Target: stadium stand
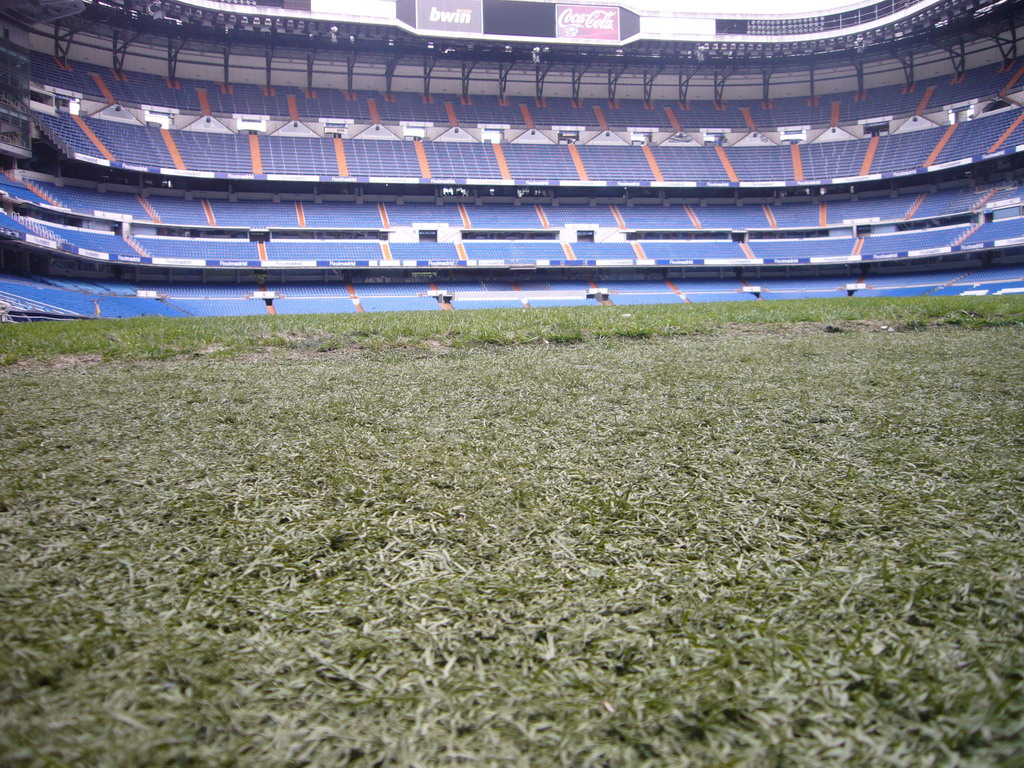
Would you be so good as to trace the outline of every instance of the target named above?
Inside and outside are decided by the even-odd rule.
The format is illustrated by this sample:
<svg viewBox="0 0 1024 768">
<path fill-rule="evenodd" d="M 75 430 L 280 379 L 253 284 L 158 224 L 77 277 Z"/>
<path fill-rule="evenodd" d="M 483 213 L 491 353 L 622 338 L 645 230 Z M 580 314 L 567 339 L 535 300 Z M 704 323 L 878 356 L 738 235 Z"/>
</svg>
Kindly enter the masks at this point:
<svg viewBox="0 0 1024 768">
<path fill-rule="evenodd" d="M 613 304 L 757 299 L 724 274 L 767 260 L 854 259 L 922 251 L 919 260 L 961 247 L 992 249 L 1024 236 L 1024 219 L 983 213 L 996 205 L 1019 206 L 1020 188 L 1012 173 L 975 182 L 932 173 L 913 177 L 926 166 L 953 165 L 1024 143 L 1023 111 L 1008 97 L 986 113 L 980 106 L 1018 82 L 1021 68 L 988 63 L 959 73 L 812 97 L 671 101 L 557 96 L 493 95 L 391 91 L 345 90 L 165 77 L 75 61 L 67 69 L 39 50 L 32 55 L 34 83 L 80 94 L 91 102 L 81 116 L 69 114 L 58 98 L 56 114 L 40 111 L 35 118 L 60 151 L 131 166 L 175 170 L 174 183 L 144 187 L 126 174 L 97 181 L 29 174 L 0 177 L 0 196 L 19 201 L 0 217 L 0 228 L 9 240 L 48 237 L 64 249 L 143 259 L 237 262 L 214 266 L 270 269 L 279 314 L 441 309 L 428 284 L 337 282 L 274 279 L 311 261 L 425 263 L 449 276 L 459 266 L 530 269 L 530 282 L 488 278 L 433 283 L 454 293 L 454 309 L 587 303 L 589 281 L 537 279 L 546 262 L 611 263 L 594 272 L 594 283 L 613 292 Z M 139 313 L 153 302 L 170 314 L 267 314 L 267 304 L 247 297 L 253 286 L 175 286 L 176 267 L 170 284 L 155 283 L 164 299 L 136 299 L 132 285 L 68 280 L 43 287 L 70 295 L 67 312 L 93 316 L 98 308 L 80 297 L 102 300 L 100 315 L 135 310 L 109 300 L 138 301 Z M 764 271 L 751 278 L 764 287 L 762 300 L 844 294 L 859 265 L 834 278 Z M 886 293 L 944 291 L 958 286 L 934 282 L 949 275 L 937 267 L 907 280 L 891 273 L 862 290 Z M 665 280 L 601 279 L 611 266 L 636 268 L 637 259 L 682 263 L 686 270 Z M 377 139 L 322 136 L 326 118 L 382 127 Z M 548 189 L 540 195 L 486 197 L 476 186 L 499 180 Z M 781 125 L 812 126 L 827 131 L 820 139 L 788 147 L 772 130 Z M 636 130 L 638 125 L 678 135 L 655 146 L 633 145 L 610 132 Z M 142 124 L 141 105 L 181 110 L 171 131 Z M 502 124 L 514 139 L 495 146 L 464 134 L 482 123 Z M 220 132 L 238 115 L 267 116 L 267 132 Z M 559 125 L 603 132 L 591 143 L 543 135 Z M 714 124 L 747 131 L 726 141 L 702 143 L 699 131 Z M 855 126 L 882 116 L 893 133 L 865 139 Z M 946 125 L 948 106 L 974 101 L 980 114 Z M 401 141 L 402 123 L 430 125 L 433 140 Z M 446 242 L 406 242 L 436 224 Z M 858 176 L 908 175 L 909 181 L 872 185 Z M 266 243 L 250 242 L 244 229 L 274 230 Z M 307 120 L 316 136 L 288 136 L 274 131 L 302 128 Z M 714 280 L 688 270 L 691 262 L 707 261 Z M 989 281 L 1013 291 L 1018 274 L 996 277 Z M 325 177 L 322 181 L 263 179 L 266 175 Z M 622 191 L 638 185 L 652 185 L 650 198 Z M 705 194 L 704 185 L 750 187 Z M 600 229 L 595 243 L 573 231 Z M 221 175 L 216 184 L 180 176 Z M 39 209 L 53 204 L 74 212 L 74 216 Z M 257 175 L 262 186 L 231 186 Z M 440 193 L 440 185 L 471 188 Z"/>
</svg>

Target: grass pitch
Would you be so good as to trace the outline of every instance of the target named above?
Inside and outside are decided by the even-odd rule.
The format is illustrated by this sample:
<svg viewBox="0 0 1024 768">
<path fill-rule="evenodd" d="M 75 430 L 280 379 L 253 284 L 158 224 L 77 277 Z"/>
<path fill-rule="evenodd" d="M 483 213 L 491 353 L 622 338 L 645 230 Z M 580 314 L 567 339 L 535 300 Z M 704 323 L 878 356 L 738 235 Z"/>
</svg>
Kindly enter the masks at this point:
<svg viewBox="0 0 1024 768">
<path fill-rule="evenodd" d="M 766 303 L 716 308 L 674 307 L 212 321 L 111 321 L 0 329 L 0 509 L 0 764 L 16 766 L 864 766 L 1018 766 L 1024 759 L 1024 587 L 1021 574 L 1024 495 L 1024 300 L 915 302 Z"/>
</svg>

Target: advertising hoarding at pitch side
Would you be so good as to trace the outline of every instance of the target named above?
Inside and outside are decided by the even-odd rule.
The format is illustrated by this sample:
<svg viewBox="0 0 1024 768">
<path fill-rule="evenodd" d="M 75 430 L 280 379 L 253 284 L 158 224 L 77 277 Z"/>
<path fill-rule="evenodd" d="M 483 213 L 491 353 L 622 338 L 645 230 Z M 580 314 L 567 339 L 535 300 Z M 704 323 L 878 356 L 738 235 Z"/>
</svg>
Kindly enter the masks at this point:
<svg viewBox="0 0 1024 768">
<path fill-rule="evenodd" d="M 621 38 L 619 12 L 619 8 L 610 6 L 572 5 L 557 4 L 556 8 L 555 21 L 556 21 L 555 36 L 559 39 L 619 41 Z"/>
</svg>

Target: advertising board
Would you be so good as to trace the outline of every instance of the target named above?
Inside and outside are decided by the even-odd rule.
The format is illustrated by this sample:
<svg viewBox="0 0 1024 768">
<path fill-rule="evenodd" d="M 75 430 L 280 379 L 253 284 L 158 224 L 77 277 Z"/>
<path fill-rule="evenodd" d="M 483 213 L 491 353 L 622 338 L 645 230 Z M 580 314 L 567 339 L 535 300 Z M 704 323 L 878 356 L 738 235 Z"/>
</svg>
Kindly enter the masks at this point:
<svg viewBox="0 0 1024 768">
<path fill-rule="evenodd" d="M 483 33 L 483 19 L 482 0 L 417 0 L 415 25 L 418 29 L 470 33 Z"/>
<path fill-rule="evenodd" d="M 610 6 L 570 5 L 558 4 L 556 8 L 555 21 L 556 21 L 555 36 L 559 39 L 618 41 L 621 37 L 620 30 L 619 8 Z"/>
</svg>

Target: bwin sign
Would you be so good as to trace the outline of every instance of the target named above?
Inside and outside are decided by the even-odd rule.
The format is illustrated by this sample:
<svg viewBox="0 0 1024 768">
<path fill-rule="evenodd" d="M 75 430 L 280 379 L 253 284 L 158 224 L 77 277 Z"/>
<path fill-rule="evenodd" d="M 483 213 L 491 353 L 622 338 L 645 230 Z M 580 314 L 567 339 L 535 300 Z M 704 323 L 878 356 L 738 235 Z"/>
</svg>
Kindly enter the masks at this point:
<svg viewBox="0 0 1024 768">
<path fill-rule="evenodd" d="M 452 24 L 468 25 L 472 23 L 472 13 L 470 9 L 459 9 L 452 11 L 441 11 L 436 6 L 432 6 L 429 15 L 430 22 L 440 22 Z"/>
<path fill-rule="evenodd" d="M 469 33 L 482 33 L 482 0 L 420 0 L 417 4 L 417 21 L 416 26 L 420 29 Z"/>
</svg>

